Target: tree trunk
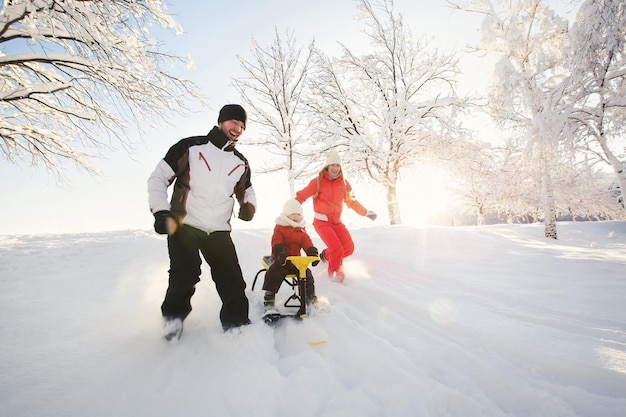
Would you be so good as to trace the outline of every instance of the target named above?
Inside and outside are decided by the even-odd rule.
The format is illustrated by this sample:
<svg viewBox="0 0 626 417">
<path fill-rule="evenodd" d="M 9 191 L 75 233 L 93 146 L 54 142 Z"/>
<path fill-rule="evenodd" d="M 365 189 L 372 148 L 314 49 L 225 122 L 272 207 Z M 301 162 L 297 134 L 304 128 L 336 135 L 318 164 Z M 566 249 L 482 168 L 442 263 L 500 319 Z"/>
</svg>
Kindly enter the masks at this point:
<svg viewBox="0 0 626 417">
<path fill-rule="evenodd" d="M 289 188 L 289 194 L 291 199 L 295 198 L 296 193 L 295 186 L 295 182 L 293 172 L 292 170 L 288 170 L 287 172 Z"/>
<path fill-rule="evenodd" d="M 619 186 L 619 192 L 621 193 L 622 201 L 622 207 L 626 208 L 626 200 L 625 196 L 626 192 L 626 163 L 620 161 L 615 157 L 613 153 L 609 151 L 607 146 L 605 142 L 601 141 L 600 143 L 604 150 L 604 152 L 612 167 L 615 175 L 615 178 Z"/>
<path fill-rule="evenodd" d="M 484 224 L 484 218 L 483 205 L 481 204 L 479 204 L 477 210 L 477 225 L 479 226 L 483 226 Z"/>
<path fill-rule="evenodd" d="M 394 186 L 386 186 L 387 194 L 387 202 L 388 210 L 389 214 L 390 224 L 394 225 L 399 224 L 403 224 L 401 219 L 399 203 L 398 203 L 396 187 Z"/>
<path fill-rule="evenodd" d="M 556 213 L 554 199 L 554 191 L 550 173 L 547 168 L 547 164 L 544 160 L 544 191 L 545 195 L 544 214 L 544 236 L 548 238 L 557 239 L 556 217 Z"/>
</svg>

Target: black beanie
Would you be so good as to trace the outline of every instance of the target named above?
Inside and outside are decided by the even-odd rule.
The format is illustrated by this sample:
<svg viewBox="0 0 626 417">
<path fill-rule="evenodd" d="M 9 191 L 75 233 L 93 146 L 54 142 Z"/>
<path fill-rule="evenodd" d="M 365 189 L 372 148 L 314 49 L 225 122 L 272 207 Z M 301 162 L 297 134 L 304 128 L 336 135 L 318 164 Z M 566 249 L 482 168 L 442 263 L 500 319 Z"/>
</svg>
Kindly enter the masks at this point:
<svg viewBox="0 0 626 417">
<path fill-rule="evenodd" d="M 246 128 L 247 120 L 247 116 L 246 112 L 243 107 L 237 104 L 227 104 L 220 110 L 218 120 L 218 124 L 228 120 L 236 120 L 241 121 L 244 125 L 244 129 Z"/>
</svg>

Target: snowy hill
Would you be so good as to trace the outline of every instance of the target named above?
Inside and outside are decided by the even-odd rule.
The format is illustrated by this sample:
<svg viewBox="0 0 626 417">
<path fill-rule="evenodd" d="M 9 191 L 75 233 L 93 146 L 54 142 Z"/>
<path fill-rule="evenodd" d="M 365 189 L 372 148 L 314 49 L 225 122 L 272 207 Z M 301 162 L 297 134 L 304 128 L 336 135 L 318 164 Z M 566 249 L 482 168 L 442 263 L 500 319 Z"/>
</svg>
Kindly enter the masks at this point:
<svg viewBox="0 0 626 417">
<path fill-rule="evenodd" d="M 160 305 L 166 287 L 168 263 L 165 239 L 149 231 L 37 236 L 0 236 L 0 304 L 2 308 L 0 356 L 0 416 L 18 417 L 49 416 L 165 416 L 325 416 L 425 416 L 482 417 L 486 416 L 583 417 L 623 417 L 626 413 L 626 222 L 558 223 L 559 241 L 542 239 L 543 225 L 505 225 L 459 228 L 372 227 L 352 230 L 357 252 L 347 260 L 345 284 L 330 283 L 321 264 L 313 269 L 318 292 L 327 306 L 302 322 L 286 321 L 274 329 L 260 322 L 262 296 L 259 283 L 254 292 L 249 290 L 262 256 L 269 251 L 270 230 L 236 230 L 233 234 L 248 285 L 253 325 L 223 334 L 218 319 L 219 301 L 208 271 L 204 271 L 180 344 L 170 346 L 161 339 Z M 279 299 L 290 294 L 288 287 L 280 289 Z M 316 245 L 323 247 L 310 226 Z"/>
</svg>

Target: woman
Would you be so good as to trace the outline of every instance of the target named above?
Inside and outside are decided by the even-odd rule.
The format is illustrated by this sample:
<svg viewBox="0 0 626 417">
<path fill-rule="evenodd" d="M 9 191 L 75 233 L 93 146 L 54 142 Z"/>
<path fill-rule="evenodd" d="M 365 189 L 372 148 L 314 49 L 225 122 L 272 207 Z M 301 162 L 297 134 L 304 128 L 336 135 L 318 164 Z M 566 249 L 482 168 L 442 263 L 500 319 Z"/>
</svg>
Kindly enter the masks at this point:
<svg viewBox="0 0 626 417">
<path fill-rule="evenodd" d="M 368 210 L 354 198 L 350 184 L 344 177 L 342 172 L 340 154 L 331 150 L 327 155 L 325 164 L 318 177 L 311 180 L 307 186 L 296 193 L 296 200 L 302 204 L 309 197 L 313 198 L 314 217 L 313 224 L 316 231 L 328 248 L 321 252 L 320 258 L 328 263 L 328 275 L 333 281 L 342 282 L 345 277 L 343 269 L 343 259 L 350 255 L 354 252 L 354 244 L 349 232 L 341 220 L 341 215 L 344 203 L 358 214 L 375 220 L 377 216 L 373 211 Z"/>
</svg>

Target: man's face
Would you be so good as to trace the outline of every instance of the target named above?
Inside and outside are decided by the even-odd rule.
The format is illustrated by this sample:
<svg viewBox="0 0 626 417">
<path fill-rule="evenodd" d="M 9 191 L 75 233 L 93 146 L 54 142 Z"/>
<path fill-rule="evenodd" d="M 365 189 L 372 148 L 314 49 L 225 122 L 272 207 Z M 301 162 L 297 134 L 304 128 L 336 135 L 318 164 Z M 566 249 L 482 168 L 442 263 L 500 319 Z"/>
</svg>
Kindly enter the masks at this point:
<svg viewBox="0 0 626 417">
<path fill-rule="evenodd" d="M 243 133 L 245 129 L 244 127 L 244 123 L 238 120 L 226 120 L 219 124 L 219 129 L 230 139 L 233 144 L 236 144 L 239 138 Z"/>
</svg>

